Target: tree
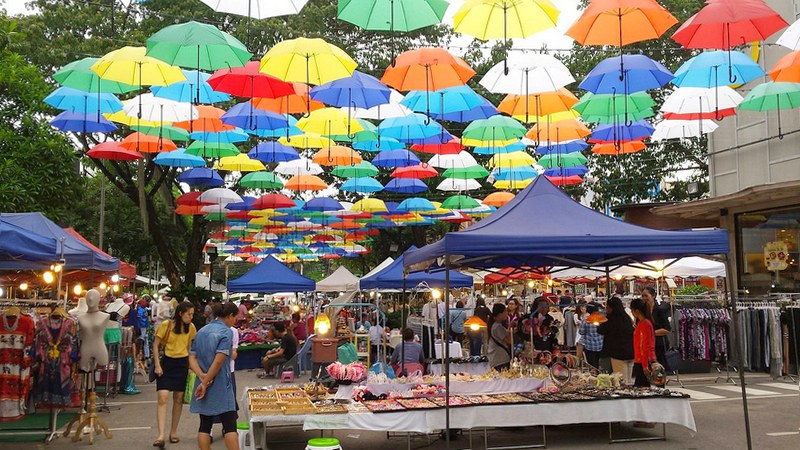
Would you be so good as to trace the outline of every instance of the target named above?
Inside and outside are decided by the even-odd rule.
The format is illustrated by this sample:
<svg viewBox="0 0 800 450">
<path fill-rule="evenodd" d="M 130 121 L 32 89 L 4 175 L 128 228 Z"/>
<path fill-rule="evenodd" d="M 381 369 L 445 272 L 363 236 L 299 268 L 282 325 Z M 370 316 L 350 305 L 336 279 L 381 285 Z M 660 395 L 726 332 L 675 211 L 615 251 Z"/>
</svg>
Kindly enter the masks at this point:
<svg viewBox="0 0 800 450">
<path fill-rule="evenodd" d="M 705 138 L 689 143 L 666 142 L 659 144 L 652 144 L 639 153 L 615 156 L 588 154 L 591 177 L 581 185 L 566 189 L 574 196 L 580 197 L 588 191 L 592 191 L 591 207 L 602 211 L 613 205 L 641 201 L 681 201 L 689 198 L 688 184 L 697 182 L 701 193 L 708 191 L 708 164 Z M 668 31 L 659 39 L 630 45 L 623 48 L 626 53 L 642 52 L 674 71 L 693 54 L 685 49 L 670 38 L 672 32 Z M 577 80 L 584 78 L 597 63 L 616 54 L 617 48 L 611 47 L 583 46 L 575 42 L 570 53 L 562 58 Z M 702 6 L 701 2 L 690 0 L 662 0 L 661 4 L 666 8 L 682 23 L 698 11 Z M 670 178 L 682 170 L 686 174 L 682 179 L 672 182 L 667 186 L 661 182 L 666 178 Z M 663 89 L 652 93 L 659 104 L 667 91 Z"/>
</svg>

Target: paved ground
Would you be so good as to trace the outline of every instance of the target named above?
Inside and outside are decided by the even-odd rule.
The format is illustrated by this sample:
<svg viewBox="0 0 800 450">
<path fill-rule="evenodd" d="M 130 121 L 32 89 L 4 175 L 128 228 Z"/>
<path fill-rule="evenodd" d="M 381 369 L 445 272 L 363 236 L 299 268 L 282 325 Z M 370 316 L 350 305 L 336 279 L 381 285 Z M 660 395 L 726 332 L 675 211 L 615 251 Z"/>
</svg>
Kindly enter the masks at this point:
<svg viewBox="0 0 800 450">
<path fill-rule="evenodd" d="M 618 444 L 621 448 L 642 449 L 701 449 L 724 448 L 729 450 L 746 448 L 739 388 L 731 384 L 714 384 L 711 378 L 684 377 L 685 389 L 693 397 L 692 406 L 699 432 L 694 436 L 687 430 L 678 426 L 667 426 L 668 440 L 630 444 Z M 748 376 L 749 403 L 755 449 L 800 449 L 800 396 L 797 385 L 763 376 Z M 141 384 L 142 393 L 134 396 L 121 396 L 113 400 L 121 408 L 100 415 L 110 424 L 114 434 L 113 439 L 107 440 L 101 436 L 96 439 L 94 447 L 99 450 L 129 450 L 150 448 L 155 436 L 155 394 L 153 385 Z M 609 448 L 607 425 L 577 425 L 547 428 L 547 448 Z M 398 450 L 408 448 L 405 437 L 387 438 L 386 433 L 340 431 L 333 435 L 341 440 L 344 450 Z M 518 445 L 540 440 L 540 430 L 531 428 L 512 431 L 491 431 L 489 445 Z M 197 448 L 194 439 L 199 418 L 190 414 L 186 407 L 179 431 L 182 442 L 178 444 L 167 444 L 167 448 L 175 450 Z M 284 432 L 279 440 L 295 442 L 269 444 L 269 450 L 302 450 L 306 440 L 319 434 L 299 431 Z M 87 443 L 73 444 L 69 439 L 59 438 L 51 444 L 0 444 L 0 448 L 17 450 L 48 449 L 57 450 L 79 448 Z M 435 438 L 417 437 L 412 440 L 412 448 L 445 449 L 444 442 Z M 239 386 L 259 386 L 265 384 L 256 378 L 254 372 L 237 372 Z M 459 436 L 453 443 L 451 448 L 468 448 L 467 436 Z M 625 426 L 623 432 L 635 435 L 649 432 Z M 483 448 L 482 439 L 475 439 L 476 448 Z M 221 442 L 215 442 L 214 449 L 225 449 Z"/>
</svg>

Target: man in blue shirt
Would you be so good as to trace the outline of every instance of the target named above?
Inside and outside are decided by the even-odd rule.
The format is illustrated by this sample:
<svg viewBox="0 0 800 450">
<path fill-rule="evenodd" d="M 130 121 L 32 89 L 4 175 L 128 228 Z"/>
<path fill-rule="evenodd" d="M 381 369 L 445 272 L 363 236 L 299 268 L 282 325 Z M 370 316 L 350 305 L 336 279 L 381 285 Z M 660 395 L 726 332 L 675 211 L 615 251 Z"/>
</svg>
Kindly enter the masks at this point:
<svg viewBox="0 0 800 450">
<path fill-rule="evenodd" d="M 599 368 L 601 352 L 603 348 L 603 335 L 599 334 L 597 330 L 597 326 L 587 321 L 588 315 L 580 323 L 578 332 L 581 336 L 580 343 L 583 347 L 583 352 L 587 363 L 593 367 Z M 587 304 L 587 313 L 591 314 L 598 311 L 596 304 Z"/>
<path fill-rule="evenodd" d="M 232 350 L 232 333 L 231 328 L 235 322 L 238 309 L 233 303 L 213 305 L 215 320 L 199 330 L 190 348 L 189 364 L 191 369 L 197 376 L 193 398 L 189 412 L 200 414 L 200 424 L 198 432 L 198 447 L 202 450 L 211 450 L 211 430 L 215 416 L 219 416 L 222 422 L 225 445 L 228 450 L 239 450 L 236 424 L 237 420 L 236 406 L 229 361 Z"/>
</svg>

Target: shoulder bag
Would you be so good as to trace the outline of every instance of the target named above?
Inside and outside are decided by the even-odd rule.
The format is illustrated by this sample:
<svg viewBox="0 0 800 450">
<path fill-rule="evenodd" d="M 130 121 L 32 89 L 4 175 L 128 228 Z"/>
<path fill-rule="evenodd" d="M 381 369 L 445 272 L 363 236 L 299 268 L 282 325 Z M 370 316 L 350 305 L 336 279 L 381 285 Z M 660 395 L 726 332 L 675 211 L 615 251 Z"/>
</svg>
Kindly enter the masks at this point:
<svg viewBox="0 0 800 450">
<path fill-rule="evenodd" d="M 149 382 L 154 382 L 158 376 L 156 375 L 155 370 L 155 358 L 159 358 L 159 361 L 162 362 L 165 350 L 166 344 L 170 336 L 173 325 L 171 324 L 167 327 L 168 329 L 167 333 L 164 339 L 160 341 L 160 344 L 158 348 L 158 354 L 153 356 L 150 362 L 150 366 L 148 376 Z M 170 323 L 173 321 L 169 321 Z"/>
</svg>

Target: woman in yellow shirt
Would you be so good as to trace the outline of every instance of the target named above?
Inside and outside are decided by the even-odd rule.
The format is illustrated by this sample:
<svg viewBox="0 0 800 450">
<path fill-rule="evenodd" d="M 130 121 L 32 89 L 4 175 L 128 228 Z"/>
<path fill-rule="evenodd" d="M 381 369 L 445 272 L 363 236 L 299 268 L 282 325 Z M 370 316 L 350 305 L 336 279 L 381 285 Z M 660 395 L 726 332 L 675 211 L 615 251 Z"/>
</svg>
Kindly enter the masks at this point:
<svg viewBox="0 0 800 450">
<path fill-rule="evenodd" d="M 157 389 L 157 409 L 158 437 L 152 446 L 164 449 L 165 443 L 165 436 L 167 405 L 170 391 L 173 398 L 172 419 L 169 437 L 170 443 L 176 443 L 180 441 L 176 434 L 182 410 L 184 393 L 188 372 L 188 362 L 189 350 L 197 331 L 192 322 L 194 311 L 194 305 L 186 300 L 178 305 L 172 320 L 162 322 L 156 330 L 153 349 Z M 164 354 L 163 358 L 158 358 L 159 347 L 163 348 Z"/>
</svg>

